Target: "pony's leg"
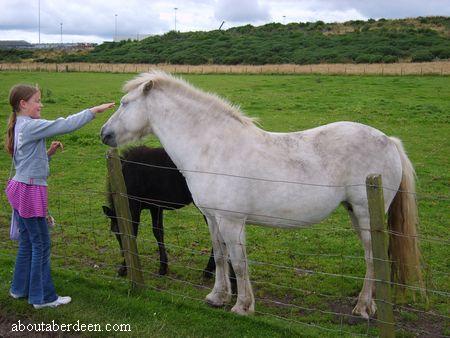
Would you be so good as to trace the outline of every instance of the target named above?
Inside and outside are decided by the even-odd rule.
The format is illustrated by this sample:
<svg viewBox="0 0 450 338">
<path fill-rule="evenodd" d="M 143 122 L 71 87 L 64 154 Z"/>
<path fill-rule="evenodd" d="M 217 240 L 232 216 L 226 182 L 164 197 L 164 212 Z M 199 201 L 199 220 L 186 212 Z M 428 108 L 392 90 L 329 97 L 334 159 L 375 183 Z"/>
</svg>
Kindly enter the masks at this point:
<svg viewBox="0 0 450 338">
<path fill-rule="evenodd" d="M 123 261 L 119 267 L 118 266 L 117 272 L 119 276 L 123 277 L 127 275 L 127 270 L 126 263 L 124 257 L 124 252 L 121 237 L 121 235 L 117 232 L 115 235 L 120 247 L 121 256 L 123 257 Z"/>
<path fill-rule="evenodd" d="M 214 250 L 215 249 L 211 249 L 211 251 L 209 259 L 207 265 L 203 271 L 203 277 L 208 279 L 212 278 L 214 274 L 213 272 L 215 269 Z"/>
<path fill-rule="evenodd" d="M 215 269 L 214 250 L 212 249 L 211 248 L 211 253 L 207 265 L 203 271 L 203 277 L 207 279 L 213 278 L 214 274 L 213 272 Z M 229 275 L 231 287 L 232 294 L 237 294 L 237 289 L 236 276 L 233 268 L 230 262 L 228 262 L 229 270 Z"/>
<path fill-rule="evenodd" d="M 212 247 L 210 257 L 208 261 L 207 265 L 203 271 L 203 277 L 208 279 L 212 278 L 214 274 L 213 272 L 215 269 L 214 253 L 214 249 Z M 206 224 L 208 224 L 208 222 L 207 218 L 203 215 L 204 221 L 205 219 Z"/>
<path fill-rule="evenodd" d="M 133 233 L 134 236 L 137 237 L 140 220 L 140 214 L 141 210 L 140 207 L 133 203 L 130 203 L 130 213 L 132 225 Z M 122 264 L 118 269 L 118 275 L 121 276 L 127 276 L 127 271 L 128 271 L 125 259 L 124 259 Z M 122 256 L 124 256 L 123 247 L 121 236 L 120 234 L 117 234 L 117 239 L 119 242 L 121 250 Z"/>
<path fill-rule="evenodd" d="M 348 209 L 352 223 L 363 245 L 365 254 L 366 272 L 363 287 L 359 295 L 357 304 L 356 305 L 352 312 L 356 315 L 360 315 L 364 318 L 368 319 L 370 315 L 374 315 L 376 311 L 376 305 L 373 299 L 373 295 L 375 288 L 374 277 L 373 256 L 371 244 L 371 237 L 369 213 L 367 207 L 358 206 L 352 209 Z"/>
<path fill-rule="evenodd" d="M 222 306 L 231 300 L 230 282 L 228 276 L 228 269 L 227 256 L 228 258 L 227 248 L 223 239 L 221 236 L 215 217 L 209 216 L 207 220 L 211 236 L 215 262 L 215 281 L 213 289 L 206 297 L 206 302 L 211 305 L 217 307 Z"/>
<path fill-rule="evenodd" d="M 159 275 L 163 275 L 167 274 L 168 266 L 168 260 L 166 251 L 164 243 L 163 217 L 163 209 L 159 207 L 151 207 L 150 210 L 152 218 L 152 227 L 153 233 L 157 241 L 158 246 L 159 250 L 160 260 Z"/>
<path fill-rule="evenodd" d="M 219 228 L 221 235 L 225 242 L 229 253 L 231 262 L 236 276 L 237 286 L 237 300 L 231 311 L 242 315 L 246 315 L 254 313 L 254 298 L 249 278 L 248 265 L 246 254 L 245 237 L 245 220 L 228 219 L 222 218 L 218 223 Z"/>
</svg>

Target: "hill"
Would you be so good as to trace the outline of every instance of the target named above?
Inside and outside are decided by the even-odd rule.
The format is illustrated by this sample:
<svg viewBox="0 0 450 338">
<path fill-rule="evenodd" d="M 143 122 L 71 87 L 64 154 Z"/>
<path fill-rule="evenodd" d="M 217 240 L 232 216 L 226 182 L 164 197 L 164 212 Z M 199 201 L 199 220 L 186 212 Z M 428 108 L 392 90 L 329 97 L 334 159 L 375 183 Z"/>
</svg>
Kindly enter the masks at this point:
<svg viewBox="0 0 450 338">
<path fill-rule="evenodd" d="M 48 62 L 91 62 L 128 63 L 208 64 L 287 64 L 348 63 L 369 63 L 418 62 L 450 59 L 450 17 L 420 17 L 408 19 L 388 20 L 384 19 L 363 21 L 350 21 L 343 23 L 325 23 L 321 21 L 289 24 L 272 23 L 256 27 L 249 25 L 222 30 L 191 32 L 182 33 L 173 31 L 163 35 L 153 36 L 140 41 L 105 42 L 89 52 L 81 54 L 35 55 L 33 60 Z"/>
</svg>

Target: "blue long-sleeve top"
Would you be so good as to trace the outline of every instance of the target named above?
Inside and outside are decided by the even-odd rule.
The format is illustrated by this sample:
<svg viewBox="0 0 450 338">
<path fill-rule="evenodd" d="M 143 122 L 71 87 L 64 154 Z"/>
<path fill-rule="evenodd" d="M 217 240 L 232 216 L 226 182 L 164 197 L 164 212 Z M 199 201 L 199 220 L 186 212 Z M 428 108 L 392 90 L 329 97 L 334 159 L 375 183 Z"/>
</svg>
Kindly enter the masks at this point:
<svg viewBox="0 0 450 338">
<path fill-rule="evenodd" d="M 55 120 L 34 119 L 28 116 L 17 116 L 15 128 L 14 151 L 13 161 L 16 172 L 12 180 L 28 184 L 47 186 L 47 178 L 49 174 L 49 159 L 47 155 L 46 142 L 46 138 L 71 132 L 80 128 L 89 122 L 95 117 L 95 113 L 88 109 L 81 112 L 69 116 L 65 118 L 59 118 Z"/>
</svg>

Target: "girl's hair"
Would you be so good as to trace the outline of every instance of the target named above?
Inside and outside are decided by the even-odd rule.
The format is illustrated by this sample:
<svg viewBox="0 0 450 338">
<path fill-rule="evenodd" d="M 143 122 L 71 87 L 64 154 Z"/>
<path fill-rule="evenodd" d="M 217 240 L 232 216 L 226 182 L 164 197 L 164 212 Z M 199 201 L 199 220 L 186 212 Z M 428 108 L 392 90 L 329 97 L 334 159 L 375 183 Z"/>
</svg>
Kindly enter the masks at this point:
<svg viewBox="0 0 450 338">
<path fill-rule="evenodd" d="M 9 94 L 9 102 L 12 108 L 12 112 L 9 119 L 7 131 L 6 135 L 5 146 L 6 151 L 11 155 L 13 155 L 14 149 L 14 135 L 17 113 L 20 112 L 20 104 L 21 100 L 28 101 L 33 95 L 39 91 L 39 89 L 36 84 L 36 86 L 25 84 L 19 84 L 12 87 Z"/>
</svg>

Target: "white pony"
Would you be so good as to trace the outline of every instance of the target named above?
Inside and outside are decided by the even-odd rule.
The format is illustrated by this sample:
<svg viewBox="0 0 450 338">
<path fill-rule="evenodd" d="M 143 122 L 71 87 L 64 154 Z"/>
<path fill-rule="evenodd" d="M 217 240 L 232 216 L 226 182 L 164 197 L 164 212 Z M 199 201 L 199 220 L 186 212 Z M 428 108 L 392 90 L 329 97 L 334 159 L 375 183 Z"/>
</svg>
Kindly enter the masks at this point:
<svg viewBox="0 0 450 338">
<path fill-rule="evenodd" d="M 322 220 L 341 204 L 346 207 L 365 250 L 366 272 L 362 289 L 353 312 L 366 318 L 375 313 L 376 307 L 373 299 L 374 279 L 368 206 L 365 184 L 366 177 L 374 172 L 383 176 L 385 210 L 389 212 L 389 224 L 391 232 L 390 254 L 394 264 L 394 274 L 402 284 L 409 278 L 420 278 L 419 253 L 416 237 L 416 208 L 414 192 L 414 170 L 399 139 L 388 137 L 372 127 L 352 122 L 338 122 L 312 129 L 293 133 L 271 133 L 259 128 L 236 107 L 215 95 L 200 91 L 182 80 L 162 72 L 143 73 L 124 85 L 127 94 L 122 98 L 120 107 L 102 127 L 101 136 L 104 143 L 113 147 L 137 140 L 150 133 L 156 135 L 171 158 L 184 175 L 196 205 L 207 218 L 214 249 L 216 265 L 216 277 L 213 289 L 206 297 L 206 302 L 214 306 L 222 306 L 231 299 L 227 260 L 229 256 L 237 277 L 238 297 L 232 311 L 241 314 L 254 313 L 254 298 L 249 278 L 245 244 L 245 223 L 288 228 L 309 226 Z M 391 236 L 400 232 L 402 236 Z"/>
</svg>

